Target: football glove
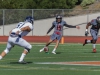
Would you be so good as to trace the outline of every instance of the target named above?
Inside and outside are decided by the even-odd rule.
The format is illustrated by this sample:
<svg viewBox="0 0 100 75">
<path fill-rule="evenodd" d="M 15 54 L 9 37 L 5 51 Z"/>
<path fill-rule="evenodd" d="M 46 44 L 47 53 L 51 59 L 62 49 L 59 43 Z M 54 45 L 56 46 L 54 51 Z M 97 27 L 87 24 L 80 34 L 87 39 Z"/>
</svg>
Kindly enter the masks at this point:
<svg viewBox="0 0 100 75">
<path fill-rule="evenodd" d="M 89 32 L 87 31 L 85 31 L 85 36 L 88 36 Z"/>
</svg>

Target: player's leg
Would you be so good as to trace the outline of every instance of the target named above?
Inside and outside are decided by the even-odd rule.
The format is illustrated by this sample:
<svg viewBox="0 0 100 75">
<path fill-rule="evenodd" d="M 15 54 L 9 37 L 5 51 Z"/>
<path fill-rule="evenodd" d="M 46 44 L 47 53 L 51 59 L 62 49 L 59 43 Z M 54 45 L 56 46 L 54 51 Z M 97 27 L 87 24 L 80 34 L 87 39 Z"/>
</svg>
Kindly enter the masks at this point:
<svg viewBox="0 0 100 75">
<path fill-rule="evenodd" d="M 98 36 L 98 31 L 96 31 L 92 29 L 90 31 L 92 38 L 93 39 L 89 41 L 93 44 L 93 51 L 95 54 L 96 50 L 96 43 Z"/>
<path fill-rule="evenodd" d="M 56 50 L 58 46 L 60 41 L 58 40 L 57 39 L 56 44 L 52 52 L 54 54 L 56 54 Z"/>
<path fill-rule="evenodd" d="M 49 42 L 44 46 L 47 47 L 55 40 L 50 39 Z"/>
<path fill-rule="evenodd" d="M 48 43 L 41 49 L 40 50 L 41 53 L 44 49 L 44 48 L 49 46 L 54 40 L 50 39 Z"/>
<path fill-rule="evenodd" d="M 86 38 L 83 44 L 84 47 L 86 43 L 87 45 L 87 40 Z"/>
<path fill-rule="evenodd" d="M 93 51 L 95 54 L 96 50 L 96 42 L 98 38 L 98 33 L 99 32 L 95 31 L 94 32 L 92 35 L 92 41 L 91 41 L 93 45 Z"/>
<path fill-rule="evenodd" d="M 44 51 L 44 48 L 49 46 L 56 38 L 56 34 L 52 34 L 49 41 L 43 48 L 39 50 L 40 52 Z"/>
<path fill-rule="evenodd" d="M 56 35 L 56 40 L 57 38 L 56 44 L 52 52 L 54 54 L 56 54 L 56 50 L 58 47 L 60 41 L 62 37 L 62 35 Z"/>
<path fill-rule="evenodd" d="M 96 40 L 93 40 L 92 44 L 93 42 L 93 53 L 97 52 L 96 51 Z"/>
<path fill-rule="evenodd" d="M 15 43 L 20 46 L 25 48 L 20 57 L 19 61 L 20 63 L 24 63 L 24 59 L 27 54 L 28 54 L 32 47 L 31 44 L 30 44 L 25 40 L 21 38 L 20 38 L 18 42 Z"/>
<path fill-rule="evenodd" d="M 26 63 L 24 60 L 25 56 L 29 53 L 28 52 L 25 48 L 21 55 L 19 59 L 19 62 L 22 63 Z"/>
<path fill-rule="evenodd" d="M 11 50 L 12 46 L 13 48 L 14 46 L 15 45 L 10 42 L 8 42 L 7 45 L 6 49 L 0 54 L 0 60 L 4 57 L 5 57 L 7 53 Z"/>
<path fill-rule="evenodd" d="M 83 44 L 84 47 L 86 45 L 84 44 L 93 43 L 93 38 L 92 40 L 88 40 L 86 38 Z M 91 36 L 94 37 L 96 34 L 94 30 L 92 29 L 90 29 Z"/>
<path fill-rule="evenodd" d="M 93 40 L 88 40 L 86 38 L 83 44 L 83 46 L 84 46 L 89 43 L 92 43 Z"/>
</svg>

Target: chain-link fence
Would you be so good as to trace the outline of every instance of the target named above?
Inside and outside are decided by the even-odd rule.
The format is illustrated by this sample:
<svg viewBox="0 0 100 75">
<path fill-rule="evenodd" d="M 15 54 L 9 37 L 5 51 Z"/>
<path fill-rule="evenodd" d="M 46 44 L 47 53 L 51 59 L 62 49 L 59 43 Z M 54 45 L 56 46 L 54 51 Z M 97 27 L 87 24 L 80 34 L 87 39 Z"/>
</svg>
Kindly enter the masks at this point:
<svg viewBox="0 0 100 75">
<path fill-rule="evenodd" d="M 55 16 L 58 14 L 62 15 L 64 19 L 65 20 L 70 24 L 76 25 L 77 24 L 90 21 L 92 19 L 98 17 L 96 16 L 100 16 L 99 15 L 100 10 L 78 10 L 68 9 L 70 10 L 66 9 L 1 9 L 0 12 L 0 36 L 4 36 L 4 35 L 8 36 L 9 34 L 8 32 L 17 25 L 18 22 L 24 21 L 25 17 L 31 15 L 29 16 L 33 16 L 35 20 L 34 26 L 34 30 L 28 35 L 32 36 L 34 35 L 38 35 L 42 36 L 45 35 L 47 31 L 50 27 L 52 23 L 55 19 Z M 82 33 L 81 35 L 81 32 L 78 36 L 80 35 L 81 36 L 84 34 Z M 65 34 L 65 35 L 69 35 L 70 36 L 69 34 Z M 83 19 L 83 21 L 80 20 Z M 72 34 L 73 36 L 73 31 Z"/>
</svg>

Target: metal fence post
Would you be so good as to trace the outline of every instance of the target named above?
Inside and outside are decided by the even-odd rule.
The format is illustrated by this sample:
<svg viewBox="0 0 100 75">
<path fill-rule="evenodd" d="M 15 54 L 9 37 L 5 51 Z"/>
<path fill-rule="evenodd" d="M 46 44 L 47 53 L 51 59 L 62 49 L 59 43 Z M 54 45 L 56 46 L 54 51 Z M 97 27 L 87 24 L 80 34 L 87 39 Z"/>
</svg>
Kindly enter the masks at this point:
<svg viewBox="0 0 100 75">
<path fill-rule="evenodd" d="M 3 37 L 4 35 L 4 30 L 5 18 L 5 10 L 3 8 Z"/>
<path fill-rule="evenodd" d="M 87 24 L 89 21 L 89 10 L 87 10 Z"/>
<path fill-rule="evenodd" d="M 61 39 L 61 44 L 64 44 L 64 34 L 62 30 L 62 35 L 63 35 Z M 64 10 L 62 8 L 62 17 L 64 17 Z"/>
<path fill-rule="evenodd" d="M 34 19 L 34 14 L 33 16 L 34 12 L 32 8 L 32 16 Z M 33 35 L 33 29 L 32 31 L 32 37 Z"/>
</svg>

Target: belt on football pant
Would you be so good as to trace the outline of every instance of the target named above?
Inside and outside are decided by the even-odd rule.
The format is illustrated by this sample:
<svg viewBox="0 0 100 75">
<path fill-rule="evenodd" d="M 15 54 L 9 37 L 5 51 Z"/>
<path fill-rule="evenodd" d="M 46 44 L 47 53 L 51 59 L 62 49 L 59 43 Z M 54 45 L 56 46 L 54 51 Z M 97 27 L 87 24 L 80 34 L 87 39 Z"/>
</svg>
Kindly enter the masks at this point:
<svg viewBox="0 0 100 75">
<path fill-rule="evenodd" d="M 16 33 L 11 33 L 10 36 L 13 37 L 17 37 L 16 41 L 14 42 L 19 42 L 19 40 L 21 37 L 21 35 L 17 35 Z"/>
</svg>

